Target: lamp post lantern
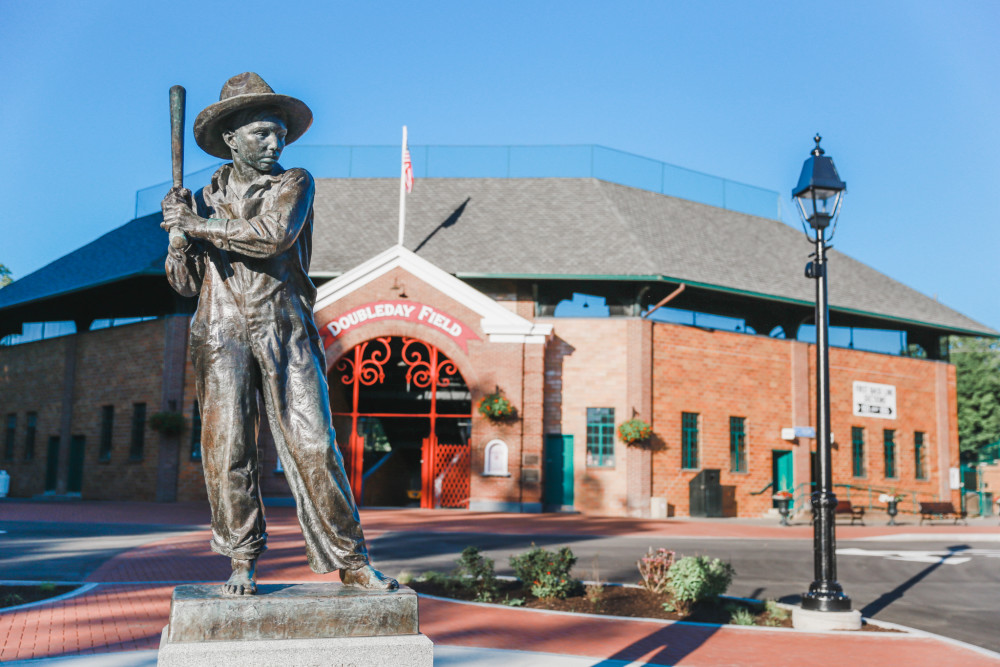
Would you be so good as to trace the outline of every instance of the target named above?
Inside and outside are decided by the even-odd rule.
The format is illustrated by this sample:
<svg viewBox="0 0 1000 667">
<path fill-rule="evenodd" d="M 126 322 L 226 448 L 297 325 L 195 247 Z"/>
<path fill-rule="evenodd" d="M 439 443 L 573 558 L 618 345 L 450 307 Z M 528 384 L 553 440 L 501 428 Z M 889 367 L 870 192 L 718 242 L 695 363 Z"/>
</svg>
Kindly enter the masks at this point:
<svg viewBox="0 0 1000 667">
<path fill-rule="evenodd" d="M 816 280 L 816 296 L 815 311 L 817 363 L 817 399 L 816 422 L 817 452 L 817 482 L 811 497 L 814 520 L 814 579 L 792 619 L 796 627 L 821 628 L 860 628 L 860 612 L 852 611 L 851 600 L 844 592 L 836 577 L 835 509 L 838 502 L 832 487 L 828 318 L 829 314 L 827 295 L 827 249 L 847 185 L 839 177 L 833 161 L 820 146 L 821 137 L 817 134 L 814 139 L 816 145 L 804 163 L 798 183 L 792 193 L 798 207 L 806 235 L 815 246 L 813 260 L 806 265 L 806 277 Z"/>
</svg>

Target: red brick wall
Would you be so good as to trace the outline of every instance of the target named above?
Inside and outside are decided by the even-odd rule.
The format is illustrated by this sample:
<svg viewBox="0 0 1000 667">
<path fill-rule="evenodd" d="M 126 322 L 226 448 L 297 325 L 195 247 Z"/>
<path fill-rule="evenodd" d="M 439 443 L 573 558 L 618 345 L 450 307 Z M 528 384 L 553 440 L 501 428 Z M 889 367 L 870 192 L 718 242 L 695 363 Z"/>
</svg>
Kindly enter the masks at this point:
<svg viewBox="0 0 1000 667">
<path fill-rule="evenodd" d="M 145 403 L 147 418 L 160 410 L 165 320 L 161 319 L 79 334 L 77 352 L 76 385 L 74 392 L 72 433 L 86 436 L 82 497 L 86 499 L 151 501 L 155 498 L 159 435 L 146 425 L 144 435 L 143 458 L 131 461 L 129 454 L 131 440 L 133 403 Z M 114 405 L 113 436 L 110 461 L 100 461 L 101 408 L 105 405 Z"/>
<path fill-rule="evenodd" d="M 771 506 L 770 491 L 757 496 L 748 495 L 770 483 L 772 450 L 795 451 L 795 485 L 808 481 L 808 450 L 815 447 L 811 440 L 788 442 L 779 437 L 783 427 L 814 425 L 815 399 L 815 346 L 807 346 L 808 382 L 802 383 L 802 343 L 660 323 L 653 332 L 653 426 L 667 447 L 653 454 L 653 496 L 664 496 L 679 516 L 688 514 L 688 483 L 697 471 L 681 470 L 681 412 L 700 414 L 700 468 L 719 468 L 723 487 L 734 487 L 728 513 L 757 517 Z M 944 363 L 835 348 L 831 349 L 831 424 L 835 439 L 832 457 L 834 483 L 861 486 L 863 490 L 851 489 L 852 500 L 867 503 L 869 489 L 897 489 L 927 500 L 938 496 L 947 476 L 946 462 L 956 466 L 958 457 L 954 367 Z M 852 416 L 853 381 L 877 382 L 896 386 L 899 417 L 893 420 Z M 746 417 L 748 472 L 730 473 L 729 420 L 731 416 Z M 852 476 L 851 426 L 866 428 L 866 475 L 860 479 Z M 882 433 L 887 427 L 896 430 L 897 479 L 888 479 L 884 476 Z M 925 432 L 927 481 L 915 479 L 913 431 Z M 808 415 L 803 412 L 803 390 L 808 391 Z M 943 373 L 947 381 L 938 389 L 938 374 Z M 836 488 L 839 497 L 847 498 L 847 489 Z M 938 412 L 938 400 L 943 400 L 947 408 Z M 949 435 L 941 444 L 939 431 Z"/>
<path fill-rule="evenodd" d="M 587 408 L 614 408 L 616 425 L 632 417 L 633 408 L 641 412 L 642 406 L 630 398 L 628 373 L 629 359 L 627 342 L 629 319 L 538 318 L 542 322 L 553 325 L 553 335 L 546 347 L 545 370 L 545 432 L 573 435 L 574 503 L 576 509 L 585 513 L 621 516 L 627 514 L 627 448 L 615 437 L 615 466 L 598 468 L 586 466 Z"/>
<path fill-rule="evenodd" d="M 0 425 L 3 429 L 0 438 L 6 438 L 6 420 L 9 413 L 17 413 L 15 456 L 13 461 L 0 459 L 0 468 L 10 473 L 10 496 L 23 497 L 41 494 L 44 490 L 47 445 L 50 436 L 59 436 L 62 394 L 67 336 L 22 345 L 0 348 Z M 38 413 L 33 459 L 28 461 L 24 459 L 27 415 L 30 410 Z M 0 440 L 0 449 L 6 444 Z"/>
</svg>

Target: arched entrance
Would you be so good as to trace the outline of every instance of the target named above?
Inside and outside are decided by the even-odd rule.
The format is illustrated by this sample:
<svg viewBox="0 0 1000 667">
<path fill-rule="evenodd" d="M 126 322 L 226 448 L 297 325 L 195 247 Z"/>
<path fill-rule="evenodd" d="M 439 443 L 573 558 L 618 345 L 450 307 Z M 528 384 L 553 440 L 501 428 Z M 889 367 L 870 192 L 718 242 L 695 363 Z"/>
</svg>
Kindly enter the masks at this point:
<svg viewBox="0 0 1000 667">
<path fill-rule="evenodd" d="M 356 500 L 361 506 L 404 506 L 468 508 L 470 469 L 471 394 L 456 365 L 436 347 L 418 339 L 403 337 L 380 337 L 363 342 L 347 352 L 333 366 L 329 378 L 334 426 Z"/>
</svg>

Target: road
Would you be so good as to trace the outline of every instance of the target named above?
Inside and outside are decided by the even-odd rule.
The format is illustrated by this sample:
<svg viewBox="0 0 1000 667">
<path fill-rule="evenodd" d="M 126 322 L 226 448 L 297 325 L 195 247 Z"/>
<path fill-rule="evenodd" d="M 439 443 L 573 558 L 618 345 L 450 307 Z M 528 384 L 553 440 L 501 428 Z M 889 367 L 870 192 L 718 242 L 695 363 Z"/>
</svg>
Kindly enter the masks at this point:
<svg viewBox="0 0 1000 667">
<path fill-rule="evenodd" d="M 995 631 L 997 602 L 1000 597 L 1000 544 L 995 535 L 955 536 L 922 535 L 902 540 L 841 540 L 838 544 L 839 580 L 863 615 L 926 630 L 1000 652 L 1000 635 Z M 444 532 L 387 532 L 370 541 L 375 564 L 389 573 L 451 570 L 461 549 L 476 544 L 496 561 L 498 574 L 512 574 L 508 556 L 529 549 L 532 543 L 549 548 L 569 545 L 577 556 L 576 577 L 634 584 L 638 578 L 635 562 L 650 546 L 671 548 L 681 555 L 706 555 L 731 561 L 737 570 L 730 595 L 774 599 L 794 603 L 812 580 L 812 541 L 793 539 L 608 537 L 519 535 Z M 175 534 L 194 530 L 195 526 L 18 522 L 2 522 L 0 538 L 0 580 L 79 581 L 116 553 Z M 266 574 L 266 553 L 260 565 Z"/>
</svg>

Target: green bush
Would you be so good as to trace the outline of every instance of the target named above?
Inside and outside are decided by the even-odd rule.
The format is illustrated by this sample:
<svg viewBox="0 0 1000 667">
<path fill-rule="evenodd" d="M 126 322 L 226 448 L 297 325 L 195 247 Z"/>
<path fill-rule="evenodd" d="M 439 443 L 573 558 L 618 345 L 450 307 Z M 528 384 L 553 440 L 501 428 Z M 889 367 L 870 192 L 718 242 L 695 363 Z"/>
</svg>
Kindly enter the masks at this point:
<svg viewBox="0 0 1000 667">
<path fill-rule="evenodd" d="M 516 575 L 522 582 L 530 586 L 532 594 L 539 598 L 565 598 L 579 587 L 580 583 L 570 576 L 570 572 L 577 559 L 568 547 L 561 547 L 556 553 L 533 545 L 532 549 L 523 554 L 510 557 L 510 564 Z"/>
<path fill-rule="evenodd" d="M 756 624 L 756 619 L 754 613 L 749 609 L 743 606 L 734 604 L 726 605 L 726 609 L 730 614 L 730 623 L 736 625 L 751 626 Z"/>
<path fill-rule="evenodd" d="M 475 601 L 492 602 L 498 597 L 498 584 L 493 560 L 483 555 L 476 546 L 468 546 L 463 551 L 457 562 L 456 573 L 462 580 L 463 585 L 475 595 Z"/>
<path fill-rule="evenodd" d="M 730 563 L 715 559 L 710 559 L 704 556 L 683 557 L 674 563 L 667 575 L 669 589 L 673 596 L 674 604 L 678 611 L 686 614 L 698 603 L 715 599 L 726 592 L 734 575 L 734 569 Z"/>
</svg>

